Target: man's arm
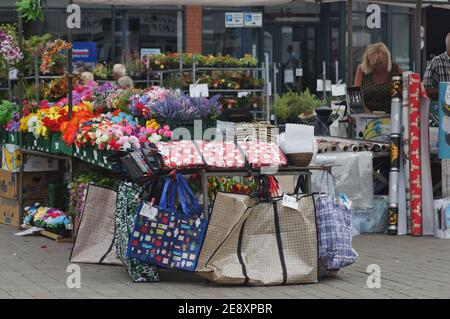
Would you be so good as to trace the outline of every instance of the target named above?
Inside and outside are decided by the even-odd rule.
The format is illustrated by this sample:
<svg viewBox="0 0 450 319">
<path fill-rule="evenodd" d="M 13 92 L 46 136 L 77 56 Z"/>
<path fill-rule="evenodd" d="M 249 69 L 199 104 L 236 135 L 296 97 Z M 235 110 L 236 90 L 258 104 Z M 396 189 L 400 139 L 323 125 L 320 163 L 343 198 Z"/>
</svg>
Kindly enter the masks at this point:
<svg viewBox="0 0 450 319">
<path fill-rule="evenodd" d="M 438 98 L 438 88 L 439 82 L 438 77 L 435 66 L 435 61 L 433 58 L 425 71 L 423 83 L 427 93 L 428 97 L 433 100 L 437 100 Z"/>
</svg>

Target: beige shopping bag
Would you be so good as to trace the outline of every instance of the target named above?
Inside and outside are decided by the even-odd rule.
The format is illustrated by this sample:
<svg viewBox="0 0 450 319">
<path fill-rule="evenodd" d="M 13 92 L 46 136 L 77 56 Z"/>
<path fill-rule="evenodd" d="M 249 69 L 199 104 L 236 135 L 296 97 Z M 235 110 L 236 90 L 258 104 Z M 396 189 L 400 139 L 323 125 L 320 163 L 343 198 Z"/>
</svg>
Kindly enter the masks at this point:
<svg viewBox="0 0 450 319">
<path fill-rule="evenodd" d="M 246 209 L 224 210 L 214 206 L 211 221 L 221 214 L 226 215 L 231 213 L 237 221 L 232 227 L 228 225 L 229 233 L 206 262 L 207 269 L 213 269 L 207 276 L 212 280 L 218 283 L 227 284 L 272 285 L 308 283 L 314 283 L 318 281 L 318 253 L 317 230 L 313 195 L 307 195 L 300 198 L 298 204 L 298 210 L 283 206 L 281 200 L 257 204 Z M 236 218 L 240 213 L 240 219 Z"/>
</svg>

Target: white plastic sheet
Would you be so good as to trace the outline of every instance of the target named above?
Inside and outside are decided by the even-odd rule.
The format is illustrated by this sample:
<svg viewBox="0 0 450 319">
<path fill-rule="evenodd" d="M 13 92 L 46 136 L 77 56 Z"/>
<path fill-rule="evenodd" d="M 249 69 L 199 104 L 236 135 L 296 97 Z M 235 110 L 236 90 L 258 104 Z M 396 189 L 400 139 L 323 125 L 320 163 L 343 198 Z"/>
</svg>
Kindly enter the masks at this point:
<svg viewBox="0 0 450 319">
<path fill-rule="evenodd" d="M 363 209 L 373 207 L 373 171 L 372 152 L 360 152 L 350 153 L 345 152 L 341 153 L 317 154 L 311 165 L 322 165 L 326 164 L 338 165 L 331 170 L 336 179 L 336 192 L 344 192 L 353 203 L 351 209 Z M 312 192 L 319 192 L 326 191 L 326 189 L 331 189 L 322 184 L 322 172 L 313 172 L 312 177 Z"/>
</svg>

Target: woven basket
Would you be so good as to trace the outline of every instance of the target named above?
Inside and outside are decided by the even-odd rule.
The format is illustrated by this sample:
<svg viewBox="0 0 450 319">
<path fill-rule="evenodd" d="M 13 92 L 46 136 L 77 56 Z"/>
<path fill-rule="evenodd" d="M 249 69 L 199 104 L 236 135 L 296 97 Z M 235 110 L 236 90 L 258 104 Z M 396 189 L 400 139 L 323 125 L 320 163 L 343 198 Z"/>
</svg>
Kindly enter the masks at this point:
<svg viewBox="0 0 450 319">
<path fill-rule="evenodd" d="M 300 167 L 307 167 L 311 162 L 313 155 L 312 151 L 307 153 L 299 153 L 285 154 L 288 160 L 288 163 L 293 166 Z"/>
<path fill-rule="evenodd" d="M 273 142 L 276 137 L 276 126 L 272 125 L 268 122 L 261 121 L 263 122 L 245 123 L 236 123 L 234 128 L 235 140 L 238 141 L 256 140 L 260 142 Z"/>
</svg>

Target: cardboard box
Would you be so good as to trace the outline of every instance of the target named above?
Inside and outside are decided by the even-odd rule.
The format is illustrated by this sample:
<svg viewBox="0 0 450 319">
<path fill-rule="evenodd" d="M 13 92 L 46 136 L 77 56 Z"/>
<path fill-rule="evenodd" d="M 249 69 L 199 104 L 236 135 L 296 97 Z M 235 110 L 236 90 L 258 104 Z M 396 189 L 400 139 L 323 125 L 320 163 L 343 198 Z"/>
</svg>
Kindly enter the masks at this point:
<svg viewBox="0 0 450 319">
<path fill-rule="evenodd" d="M 56 159 L 49 158 L 31 155 L 26 155 L 24 164 L 24 172 L 30 172 L 53 171 L 58 171 L 59 167 L 59 161 Z M 20 150 L 19 146 L 11 144 L 3 144 L 2 149 L 2 169 L 12 172 L 19 172 L 20 168 L 21 160 Z"/>
<path fill-rule="evenodd" d="M 23 182 L 23 199 L 39 199 L 48 197 L 48 184 L 57 180 L 58 178 L 57 174 L 52 172 L 28 172 L 24 173 Z M 19 195 L 19 174 L 0 169 L 0 196 L 11 199 L 18 199 Z"/>
<path fill-rule="evenodd" d="M 11 199 L 3 197 L 0 197 L 0 223 L 8 225 L 19 228 L 22 223 L 20 219 L 19 208 L 19 201 L 16 199 Z M 45 203 L 43 201 L 37 200 L 28 200 L 24 202 L 24 207 L 28 206 L 35 202 Z"/>
</svg>

